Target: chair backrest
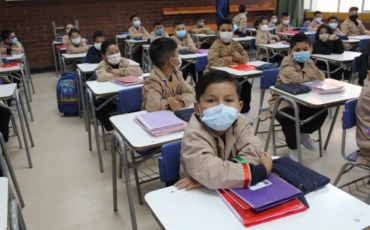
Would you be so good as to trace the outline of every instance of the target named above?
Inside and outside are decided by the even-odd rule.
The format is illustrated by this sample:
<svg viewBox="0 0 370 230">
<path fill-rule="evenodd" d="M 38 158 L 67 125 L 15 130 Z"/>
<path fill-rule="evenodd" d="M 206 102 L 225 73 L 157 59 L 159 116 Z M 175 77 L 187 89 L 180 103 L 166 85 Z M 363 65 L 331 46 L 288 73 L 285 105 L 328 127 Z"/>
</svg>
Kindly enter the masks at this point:
<svg viewBox="0 0 370 230">
<path fill-rule="evenodd" d="M 117 102 L 117 109 L 119 114 L 123 114 L 127 113 L 136 112 L 141 110 L 142 102 L 142 85 L 135 87 L 129 87 L 119 91 L 118 93 Z"/>
<path fill-rule="evenodd" d="M 310 34 L 309 36 L 311 44 L 313 44 L 314 43 L 316 34 Z"/>
<path fill-rule="evenodd" d="M 356 113 L 355 109 L 357 104 L 358 98 L 347 101 L 345 104 L 345 107 L 343 113 L 342 124 L 342 128 L 345 129 L 349 129 L 355 126 L 356 124 Z"/>
<path fill-rule="evenodd" d="M 275 34 L 276 33 L 276 29 L 274 28 L 275 29 L 271 30 L 271 34 Z"/>
<path fill-rule="evenodd" d="M 358 57 L 355 57 L 352 64 L 352 73 L 357 73 L 358 71 Z"/>
<path fill-rule="evenodd" d="M 4 84 L 3 83 L 3 79 L 1 77 L 0 79 L 0 85 Z"/>
<path fill-rule="evenodd" d="M 252 28 L 252 26 L 248 25 L 247 24 L 246 28 Z"/>
<path fill-rule="evenodd" d="M 208 57 L 206 56 L 200 56 L 202 57 L 197 57 L 196 60 L 195 64 L 195 68 L 197 72 L 202 71 L 204 71 L 205 70 L 208 63 Z"/>
<path fill-rule="evenodd" d="M 255 46 L 256 39 L 251 39 L 250 42 L 250 49 L 252 50 L 256 50 L 256 44 Z"/>
<path fill-rule="evenodd" d="M 307 32 L 308 28 L 309 27 L 300 27 L 299 31 L 302 32 Z"/>
<path fill-rule="evenodd" d="M 160 177 L 161 182 L 165 182 L 174 181 L 180 178 L 179 174 L 180 168 L 180 154 L 182 141 L 181 140 L 179 141 L 173 142 L 166 144 L 162 146 L 162 156 L 159 157 L 158 160 L 159 165 Z"/>
<path fill-rule="evenodd" d="M 370 41 L 370 39 L 362 39 L 361 41 L 360 39 L 359 46 L 359 51 L 362 52 L 363 50 Z"/>
<path fill-rule="evenodd" d="M 82 59 L 82 63 L 87 63 L 87 56 L 84 56 Z"/>
<path fill-rule="evenodd" d="M 279 69 L 269 69 L 267 70 L 263 70 L 262 75 L 260 79 L 260 89 L 263 90 L 268 89 L 276 84 L 277 77 L 279 72 Z"/>
</svg>

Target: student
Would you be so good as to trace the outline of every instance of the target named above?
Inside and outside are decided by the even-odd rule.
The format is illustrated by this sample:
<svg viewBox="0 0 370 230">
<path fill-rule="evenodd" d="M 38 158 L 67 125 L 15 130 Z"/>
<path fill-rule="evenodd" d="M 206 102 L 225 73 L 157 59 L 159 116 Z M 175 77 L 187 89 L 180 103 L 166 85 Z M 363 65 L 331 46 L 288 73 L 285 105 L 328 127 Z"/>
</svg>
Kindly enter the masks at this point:
<svg viewBox="0 0 370 230">
<path fill-rule="evenodd" d="M 282 60 L 276 84 L 289 83 L 298 83 L 316 80 L 324 80 L 324 73 L 319 70 L 314 64 L 314 62 L 310 59 L 311 49 L 310 39 L 302 33 L 300 33 L 293 36 L 290 41 L 289 55 Z M 301 138 L 301 143 L 308 149 L 315 152 L 317 149 L 316 145 L 310 137 L 309 134 L 321 128 L 327 116 L 327 111 L 325 111 L 307 123 L 300 126 Z M 277 113 L 276 118 L 281 125 L 289 150 L 289 152 L 292 157 L 296 157 L 297 149 L 295 125 L 295 121 Z M 310 108 L 300 104 L 299 109 L 299 116 L 301 120 L 303 120 L 311 116 L 321 110 L 323 108 Z M 294 116 L 294 110 L 291 108 L 289 103 L 283 101 L 279 106 L 279 110 L 291 115 Z M 272 114 L 278 95 L 273 93 L 269 100 L 269 110 Z"/>
<path fill-rule="evenodd" d="M 70 44 L 70 42 L 69 35 L 68 35 L 70 30 L 74 27 L 73 24 L 65 24 L 65 29 L 66 33 L 67 34 L 63 35 L 62 40 L 63 45 L 65 45 L 65 46 L 69 44 Z"/>
<path fill-rule="evenodd" d="M 204 22 L 204 18 L 198 15 L 195 18 L 195 26 L 194 24 L 191 30 L 191 33 L 194 34 L 206 34 L 208 30 L 209 31 L 211 30 L 210 28 L 205 26 Z"/>
<path fill-rule="evenodd" d="M 72 28 L 69 32 L 69 38 L 71 42 L 67 45 L 67 49 L 66 52 L 70 54 L 86 53 L 87 52 L 89 48 L 86 44 L 81 38 L 79 30 L 75 28 Z M 81 63 L 81 60 L 69 60 L 71 61 L 66 61 L 66 68 L 68 71 L 72 71 L 76 70 L 77 66 L 77 64 Z"/>
<path fill-rule="evenodd" d="M 169 36 L 164 30 L 163 22 L 160 20 L 155 20 L 153 27 L 153 31 L 150 34 L 150 42 L 152 42 L 157 39 L 159 38 L 166 37 L 168 38 Z"/>
<path fill-rule="evenodd" d="M 333 33 L 333 31 L 331 27 L 325 24 L 323 24 L 318 27 L 315 37 L 315 40 L 313 44 L 313 54 L 323 54 L 327 55 L 332 54 L 341 54 L 343 53 L 345 49 L 342 42 L 337 35 Z M 332 74 L 330 74 L 330 77 L 339 80 L 342 78 L 342 69 Z M 326 64 L 322 62 L 318 62 L 316 65 L 319 69 L 323 70 L 327 70 L 327 66 Z M 332 71 L 336 70 L 339 66 L 333 64 L 329 64 L 330 70 L 331 71 Z"/>
<path fill-rule="evenodd" d="M 333 15 L 328 18 L 328 24 L 332 29 L 334 34 L 341 36 L 345 36 L 346 35 L 342 32 L 338 23 L 339 21 L 337 16 L 336 16 Z"/>
<path fill-rule="evenodd" d="M 129 35 L 131 39 L 145 39 L 149 38 L 149 34 L 146 29 L 142 26 L 141 27 L 141 22 L 139 16 L 137 15 L 134 15 L 130 16 L 131 25 L 132 25 L 129 29 Z M 132 53 L 133 60 L 134 60 L 140 64 L 141 66 L 142 60 L 142 44 L 139 44 L 135 45 L 131 45 L 131 50 L 132 50 L 136 51 Z"/>
<path fill-rule="evenodd" d="M 271 19 L 269 23 L 268 22 L 268 27 L 271 28 L 276 28 L 278 25 L 278 19 L 277 14 L 274 13 L 271 17 Z"/>
<path fill-rule="evenodd" d="M 356 162 L 357 164 L 361 164 L 370 166 L 370 135 L 367 134 L 370 127 L 370 118 L 369 120 L 370 112 L 369 108 L 370 98 L 370 69 L 366 72 L 368 73 L 367 77 L 364 81 L 364 86 L 358 99 L 356 110 L 356 141 L 359 148 L 358 155 Z"/>
<path fill-rule="evenodd" d="M 288 12 L 283 12 L 281 16 L 281 23 L 277 26 L 276 31 L 276 33 L 279 33 L 288 31 L 292 30 L 292 28 L 290 24 L 290 16 Z"/>
<path fill-rule="evenodd" d="M 264 16 L 260 16 L 256 18 L 254 22 L 254 26 L 257 30 L 256 37 L 256 45 L 261 44 L 275 44 L 278 40 L 279 42 L 278 36 L 271 34 L 269 30 L 268 29 L 267 22 L 267 18 Z M 265 51 L 264 50 L 260 50 L 258 55 L 257 58 L 258 60 L 267 61 L 267 56 Z M 269 59 L 270 61 L 268 62 L 273 63 L 278 63 L 282 60 L 281 56 L 278 55 L 274 57 Z"/>
<path fill-rule="evenodd" d="M 238 31 L 243 33 L 246 34 L 247 19 L 246 15 L 247 13 L 247 9 L 246 5 L 242 4 L 239 7 L 239 14 L 233 18 L 234 23 L 237 25 L 238 29 Z"/>
<path fill-rule="evenodd" d="M 240 93 L 241 89 L 240 85 L 234 78 L 224 71 L 214 71 L 207 74 L 201 78 L 195 88 L 196 94 L 196 101 L 194 104 L 195 112 L 191 118 L 184 134 L 181 151 L 180 168 L 180 180 L 174 185 L 179 189 L 185 188 L 187 190 L 197 187 L 204 186 L 210 189 L 245 188 L 253 185 L 267 178 L 271 171 L 272 165 L 272 160 L 269 154 L 261 151 L 262 147 L 261 143 L 258 137 L 253 134 L 253 129 L 244 116 L 239 115 L 244 103 L 240 100 Z"/>
<path fill-rule="evenodd" d="M 7 142 L 9 137 L 9 125 L 11 117 L 11 113 L 9 109 L 5 107 L 5 106 L 1 100 L 0 101 L 0 133 L 1 133 L 3 137 L 5 142 Z"/>
<path fill-rule="evenodd" d="M 22 45 L 18 40 L 15 34 L 12 30 L 3 30 L 1 33 L 1 37 L 3 41 L 0 42 L 0 52 L 8 55 L 13 54 L 21 54 L 22 52 Z"/>
<path fill-rule="evenodd" d="M 243 63 L 248 63 L 249 59 L 247 52 L 243 48 L 239 42 L 232 40 L 233 34 L 232 22 L 228 19 L 224 19 L 219 21 L 217 25 L 217 36 L 218 38 L 213 44 L 209 50 L 208 55 L 208 63 L 205 72 L 205 74 L 210 72 L 212 66 L 217 67 L 223 67 L 231 65 Z M 241 113 L 245 114 L 249 120 L 250 123 L 254 123 L 253 122 L 248 113 L 250 109 L 251 95 L 251 90 L 252 86 L 249 81 L 245 81 L 242 85 L 242 92 L 241 99 L 244 105 L 241 111 Z M 244 78 L 239 80 L 244 81 Z"/>
<path fill-rule="evenodd" d="M 322 24 L 323 24 L 322 19 L 322 12 L 318 11 L 314 12 L 314 18 L 310 24 L 309 25 L 307 30 L 310 31 L 316 31 L 318 27 Z"/>
<path fill-rule="evenodd" d="M 105 35 L 103 31 L 98 30 L 93 33 L 93 39 L 94 45 L 88 49 L 87 56 L 86 54 L 86 59 L 87 63 L 100 63 L 102 60 L 101 44 L 105 41 Z"/>
<path fill-rule="evenodd" d="M 359 17 L 358 16 L 358 7 L 351 7 L 349 10 L 349 16 L 341 25 L 341 29 L 343 33 L 347 36 L 367 35 L 370 35 L 370 31 L 366 30 L 361 21 L 356 19 Z"/>
<path fill-rule="evenodd" d="M 150 45 L 149 52 L 149 56 L 155 67 L 151 72 L 148 78 L 144 83 L 142 95 L 143 100 L 142 109 L 150 112 L 169 109 L 170 110 L 175 111 L 191 105 L 195 100 L 194 89 L 185 81 L 179 68 L 181 65 L 181 59 L 180 59 L 177 45 L 175 41 L 169 38 L 158 38 Z"/>
<path fill-rule="evenodd" d="M 130 64 L 130 60 L 121 57 L 120 51 L 117 45 L 110 41 L 104 41 L 101 46 L 102 56 L 103 60 L 99 64 L 96 70 L 97 81 L 103 82 L 109 81 L 117 77 L 132 75 L 135 76 L 141 76 L 143 73 L 140 66 Z M 113 130 L 112 124 L 110 123 L 109 118 L 111 114 L 117 111 L 116 106 L 113 102 L 110 102 L 100 110 L 96 111 L 96 115 L 97 119 L 101 122 L 107 131 Z M 107 101 L 105 98 L 97 98 L 94 103 L 95 107 L 98 107 Z"/>
</svg>

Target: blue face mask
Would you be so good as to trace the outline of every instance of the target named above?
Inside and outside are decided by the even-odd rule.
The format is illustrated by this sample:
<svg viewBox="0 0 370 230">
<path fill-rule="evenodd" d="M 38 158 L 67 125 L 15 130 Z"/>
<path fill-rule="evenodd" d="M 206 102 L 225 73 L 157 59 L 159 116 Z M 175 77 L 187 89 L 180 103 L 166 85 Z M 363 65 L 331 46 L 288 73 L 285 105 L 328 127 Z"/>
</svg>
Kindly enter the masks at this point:
<svg viewBox="0 0 370 230">
<path fill-rule="evenodd" d="M 293 52 L 293 58 L 296 62 L 300 63 L 304 63 L 308 61 L 310 58 L 310 51 L 304 51 L 302 52 Z"/>
<path fill-rule="evenodd" d="M 19 41 L 18 40 L 17 37 L 15 37 L 12 39 L 12 43 L 15 44 Z"/>
<path fill-rule="evenodd" d="M 160 29 L 156 29 L 156 31 L 155 31 L 157 35 L 162 35 L 164 31 L 163 28 L 158 28 Z"/>
<path fill-rule="evenodd" d="M 185 37 L 186 33 L 186 31 L 184 30 L 179 30 L 181 31 L 176 31 L 176 36 L 180 38 L 181 38 Z"/>
<path fill-rule="evenodd" d="M 237 109 L 232 107 L 226 106 L 224 104 L 220 104 L 220 105 L 206 109 L 202 112 L 201 119 L 201 121 L 207 125 L 210 128 L 217 131 L 224 131 L 228 129 L 235 121 L 240 115 L 240 114 Z"/>
<path fill-rule="evenodd" d="M 319 23 L 322 21 L 322 18 L 315 18 L 315 20 L 318 24 Z"/>
<path fill-rule="evenodd" d="M 135 22 L 134 20 L 134 25 L 135 27 L 139 27 L 141 25 L 141 21 L 140 20 L 136 20 Z"/>
<path fill-rule="evenodd" d="M 338 23 L 329 23 L 329 25 L 332 29 L 336 29 L 338 25 Z"/>
</svg>

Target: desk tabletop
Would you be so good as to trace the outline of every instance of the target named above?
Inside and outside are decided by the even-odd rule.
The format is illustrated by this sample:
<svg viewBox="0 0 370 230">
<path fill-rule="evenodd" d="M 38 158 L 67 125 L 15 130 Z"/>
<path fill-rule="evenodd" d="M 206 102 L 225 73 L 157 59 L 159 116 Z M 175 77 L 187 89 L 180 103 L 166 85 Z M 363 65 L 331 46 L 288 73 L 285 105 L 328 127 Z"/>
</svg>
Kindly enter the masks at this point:
<svg viewBox="0 0 370 230">
<path fill-rule="evenodd" d="M 256 38 L 253 36 L 247 36 L 245 37 L 239 37 L 231 38 L 235 41 L 241 42 L 246 41 L 251 41 L 251 40 Z"/>
<path fill-rule="evenodd" d="M 350 39 L 346 40 L 342 40 L 343 43 L 359 43 L 360 40 L 356 39 Z"/>
<path fill-rule="evenodd" d="M 149 49 L 150 45 L 151 44 L 145 44 L 141 46 L 145 49 Z"/>
<path fill-rule="evenodd" d="M 340 85 L 343 85 L 345 89 L 343 92 L 331 94 L 321 95 L 314 91 L 311 91 L 308 93 L 297 95 L 293 95 L 281 90 L 275 88 L 274 86 L 270 87 L 271 90 L 280 95 L 286 96 L 293 99 L 298 103 L 306 105 L 310 107 L 323 107 L 342 104 L 351 99 L 359 97 L 360 93 L 361 93 L 362 87 L 360 86 L 344 82 L 332 79 L 325 79 L 325 82 L 333 82 Z"/>
<path fill-rule="evenodd" d="M 357 52 L 350 51 L 346 51 L 342 54 L 332 54 L 328 55 L 318 54 L 312 54 L 311 57 L 314 58 L 318 58 L 327 60 L 331 61 L 340 62 L 351 62 L 353 61 L 355 57 L 357 57 L 361 55 L 361 53 Z"/>
<path fill-rule="evenodd" d="M 90 63 L 84 63 L 80 64 L 77 64 L 77 68 L 80 69 L 81 72 L 84 73 L 89 73 L 94 72 L 98 65 L 97 63 L 92 64 Z"/>
<path fill-rule="evenodd" d="M 209 38 L 217 36 L 215 34 L 211 35 L 203 34 L 191 34 L 192 36 L 196 37 L 205 38 Z"/>
<path fill-rule="evenodd" d="M 246 28 L 246 31 L 258 32 L 257 31 L 255 28 Z M 268 30 L 271 30 L 269 31 L 276 29 L 274 28 L 268 28 Z"/>
<path fill-rule="evenodd" d="M 0 230 L 6 230 L 8 225 L 8 183 L 8 178 L 4 177 L 0 177 Z"/>
<path fill-rule="evenodd" d="M 60 54 L 66 59 L 72 59 L 81 58 L 85 57 L 87 53 L 80 53 L 76 54 L 62 53 L 64 54 Z"/>
<path fill-rule="evenodd" d="M 15 91 L 16 91 L 17 87 L 17 84 L 16 83 L 12 83 L 10 84 L 6 84 L 0 85 L 0 98 L 1 100 L 9 98 L 13 96 Z"/>
<path fill-rule="evenodd" d="M 368 35 L 359 35 L 357 36 L 350 36 L 347 38 L 352 39 L 361 40 L 366 39 L 370 39 L 370 36 Z"/>
<path fill-rule="evenodd" d="M 116 35 L 114 36 L 120 39 L 125 39 L 130 35 L 128 34 L 118 34 L 120 35 Z"/>
<path fill-rule="evenodd" d="M 0 67 L 0 74 L 4 73 L 8 73 L 20 71 L 21 69 L 22 68 L 18 65 L 16 66 L 8 67 L 4 68 Z"/>
<path fill-rule="evenodd" d="M 289 44 L 285 44 L 281 42 L 278 42 L 274 44 L 259 44 L 256 46 L 265 47 L 269 49 L 289 49 L 290 47 L 290 45 Z"/>
<path fill-rule="evenodd" d="M 318 229 L 362 229 L 370 225 L 370 206 L 335 187 L 329 184 L 325 187 L 317 191 L 309 193 L 306 197 L 310 207 L 307 211 L 251 227 L 245 228 L 214 190 L 210 190 L 204 187 L 188 191 L 178 190 L 173 186 L 150 192 L 145 195 L 145 199 L 154 214 L 161 223 L 165 229 L 175 229 L 179 230 L 192 229 L 228 229 L 239 230 L 272 229 L 280 230 L 295 229 L 305 230 Z"/>
<path fill-rule="evenodd" d="M 130 39 L 126 39 L 125 42 L 130 43 L 145 43 L 148 41 L 146 40 L 140 40 Z"/>
<path fill-rule="evenodd" d="M 227 72 L 232 75 L 238 77 L 247 77 L 258 76 L 262 75 L 262 71 L 258 70 L 256 70 L 242 71 L 226 67 L 211 67 L 211 69 L 220 70 Z M 269 63 L 268 62 L 258 61 L 252 61 L 247 63 L 249 65 L 259 66 L 265 64 Z"/>
<path fill-rule="evenodd" d="M 23 53 L 19 54 L 12 54 L 12 56 L 8 57 L 4 57 L 9 61 L 13 61 L 20 60 L 26 55 Z"/>
<path fill-rule="evenodd" d="M 141 127 L 134 122 L 133 120 L 137 114 L 143 113 L 147 113 L 147 111 L 140 111 L 133 113 L 125 114 L 111 117 L 110 120 L 115 128 L 130 144 L 134 149 L 138 150 L 142 150 L 150 148 L 159 147 L 167 143 L 179 140 L 183 137 L 184 132 L 179 132 L 157 137 L 152 136 Z"/>
<path fill-rule="evenodd" d="M 54 39 L 53 44 L 54 45 L 58 45 L 63 43 L 60 41 L 55 41 Z"/>
<path fill-rule="evenodd" d="M 290 36 L 294 36 L 296 33 L 295 34 L 284 32 L 280 32 L 276 34 Z M 306 35 L 316 34 L 316 31 L 307 31 L 303 33 Z M 300 31 L 296 32 L 299 33 L 299 32 Z"/>
<path fill-rule="evenodd" d="M 192 59 L 196 59 L 198 57 L 207 56 L 208 54 L 209 53 L 205 53 L 199 54 L 201 53 L 194 53 L 196 54 L 191 54 L 179 55 L 181 59 L 185 60 Z"/>
</svg>

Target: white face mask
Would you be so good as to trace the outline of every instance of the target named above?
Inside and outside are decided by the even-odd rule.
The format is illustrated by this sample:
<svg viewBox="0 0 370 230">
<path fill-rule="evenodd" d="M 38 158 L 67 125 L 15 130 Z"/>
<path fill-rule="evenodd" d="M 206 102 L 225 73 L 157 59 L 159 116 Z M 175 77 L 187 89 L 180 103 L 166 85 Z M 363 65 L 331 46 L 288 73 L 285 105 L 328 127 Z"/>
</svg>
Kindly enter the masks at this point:
<svg viewBox="0 0 370 230">
<path fill-rule="evenodd" d="M 232 32 L 221 32 L 220 34 L 220 38 L 222 42 L 226 43 L 230 43 L 230 42 L 232 38 L 232 34 L 233 36 Z"/>
<path fill-rule="evenodd" d="M 262 25 L 261 28 L 262 31 L 268 31 L 268 26 L 266 25 Z"/>
<path fill-rule="evenodd" d="M 72 39 L 71 42 L 76 45 L 80 44 L 81 40 L 80 38 L 74 38 L 76 39 Z"/>
<path fill-rule="evenodd" d="M 324 42 L 328 40 L 329 36 L 329 34 L 320 34 L 319 36 L 320 40 Z"/>
<path fill-rule="evenodd" d="M 271 22 L 275 24 L 276 22 L 277 24 L 277 19 L 272 19 Z"/>
<path fill-rule="evenodd" d="M 284 20 L 282 21 L 284 25 L 288 25 L 289 24 L 289 20 Z"/>
<path fill-rule="evenodd" d="M 121 59 L 121 55 L 120 53 L 116 53 L 116 54 L 109 55 L 108 58 L 108 62 L 113 65 L 117 65 L 119 63 Z"/>
<path fill-rule="evenodd" d="M 179 70 L 181 67 L 182 63 L 182 59 L 179 57 L 177 58 L 173 58 L 176 59 L 177 59 L 179 63 L 179 64 L 176 65 L 174 64 L 176 70 Z"/>
<path fill-rule="evenodd" d="M 97 50 L 101 51 L 101 47 L 102 43 L 95 43 L 94 46 Z"/>
</svg>

